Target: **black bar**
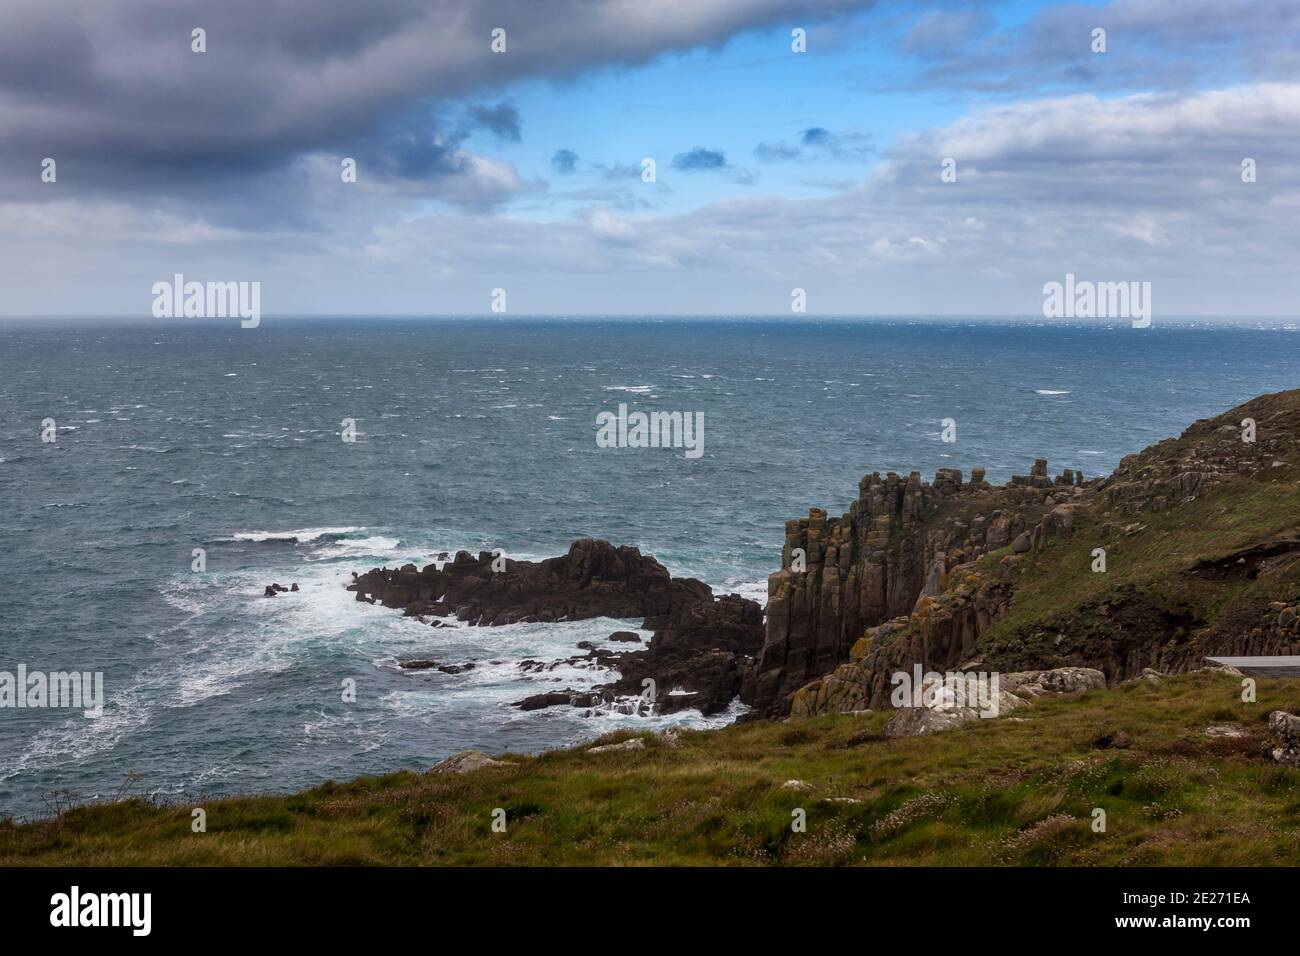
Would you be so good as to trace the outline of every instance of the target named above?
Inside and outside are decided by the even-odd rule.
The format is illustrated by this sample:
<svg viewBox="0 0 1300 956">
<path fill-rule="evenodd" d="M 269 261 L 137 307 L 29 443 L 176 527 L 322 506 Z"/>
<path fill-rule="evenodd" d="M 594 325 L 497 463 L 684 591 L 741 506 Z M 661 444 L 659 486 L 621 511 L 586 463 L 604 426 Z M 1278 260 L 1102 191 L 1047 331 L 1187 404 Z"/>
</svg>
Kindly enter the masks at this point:
<svg viewBox="0 0 1300 956">
<path fill-rule="evenodd" d="M 372 945 L 392 931 L 428 930 L 431 942 L 458 927 L 486 940 L 531 939 L 532 944 L 622 945 L 641 932 L 660 943 L 674 925 L 687 946 L 699 941 L 692 926 L 738 937 L 787 929 L 807 937 L 840 935 L 856 924 L 874 945 L 882 938 L 923 939 L 1029 939 L 1074 941 L 1105 937 L 1183 940 L 1195 934 L 1224 943 L 1253 932 L 1290 933 L 1294 919 L 1294 872 L 1268 869 L 750 868 L 704 869 L 207 869 L 18 869 L 0 870 L 0 908 L 7 942 L 42 936 L 114 939 L 126 942 L 244 942 L 260 936 L 259 926 L 286 931 L 295 942 L 341 943 L 351 939 Z M 150 893 L 148 937 L 136 937 L 131 927 L 53 927 L 54 895 L 69 894 L 74 885 L 81 894 Z M 1165 920 L 1242 920 L 1245 925 L 1166 925 Z M 1119 925 L 1125 919 L 1154 920 L 1154 925 Z"/>
</svg>

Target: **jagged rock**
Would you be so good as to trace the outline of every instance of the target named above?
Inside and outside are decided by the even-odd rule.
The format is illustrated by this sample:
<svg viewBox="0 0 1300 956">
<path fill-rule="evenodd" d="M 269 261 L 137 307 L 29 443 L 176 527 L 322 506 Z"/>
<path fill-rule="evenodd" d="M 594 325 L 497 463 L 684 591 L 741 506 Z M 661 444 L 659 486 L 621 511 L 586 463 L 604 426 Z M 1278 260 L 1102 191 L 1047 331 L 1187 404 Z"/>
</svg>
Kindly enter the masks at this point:
<svg viewBox="0 0 1300 956">
<path fill-rule="evenodd" d="M 1300 717 L 1281 710 L 1269 714 L 1269 728 L 1276 738 L 1276 744 L 1270 751 L 1272 757 L 1275 761 L 1294 766 L 1300 765 Z"/>
<path fill-rule="evenodd" d="M 379 568 L 360 575 L 348 588 L 387 607 L 404 608 L 417 603 L 420 613 L 453 614 L 466 624 L 498 625 L 522 622 L 577 620 L 602 616 L 624 618 L 666 615 L 686 605 L 713 599 L 708 586 L 692 578 L 674 579 L 658 561 L 635 548 L 615 547 L 606 541 L 584 539 L 573 542 L 567 554 L 537 562 L 505 560 L 502 572 L 493 569 L 500 561 L 490 552 L 481 552 L 477 558 L 463 551 L 440 569 L 434 563 L 420 570 L 409 564 L 397 570 Z"/>
<path fill-rule="evenodd" d="M 884 729 L 884 734 L 889 737 L 922 736 L 955 728 L 971 721 L 1002 717 L 1027 703 L 1022 698 L 1000 688 L 992 707 L 982 707 L 966 698 L 953 687 L 946 684 L 936 686 L 928 682 L 921 690 L 927 702 L 933 694 L 933 702 L 919 707 L 904 707 L 896 709 Z"/>
<path fill-rule="evenodd" d="M 1123 682 L 1123 686 L 1128 686 L 1139 683 L 1144 683 L 1154 686 L 1162 686 L 1164 675 L 1155 669 L 1147 667 L 1143 669 L 1140 674 Z"/>
<path fill-rule="evenodd" d="M 1000 683 L 1002 689 L 1021 696 L 1029 695 L 1034 696 L 1047 692 L 1056 693 L 1068 693 L 1096 689 L 1105 689 L 1107 685 L 1105 674 L 1101 671 L 1093 668 L 1071 666 L 1039 671 L 1016 672 L 1000 675 Z"/>
<path fill-rule="evenodd" d="M 972 706 L 960 706 L 950 698 L 942 699 L 934 706 L 897 708 L 884 728 L 884 734 L 888 737 L 923 736 L 952 729 L 976 720 L 1002 716 L 1025 704 L 1025 700 L 1002 690 L 998 696 L 996 708 L 986 712 Z"/>
<path fill-rule="evenodd" d="M 1059 506 L 1048 494 L 1055 487 L 1038 460 L 1034 474 L 1002 487 L 990 486 L 979 469 L 966 484 L 957 469 L 940 469 L 933 485 L 924 483 L 916 471 L 906 476 L 870 474 L 860 481 L 858 497 L 842 517 L 830 519 L 823 509 L 811 509 L 807 518 L 787 522 L 781 570 L 769 577 L 766 633 L 764 644 L 740 697 L 760 714 L 777 717 L 792 711 L 794 696 L 810 682 L 843 666 L 864 633 L 889 621 L 927 613 L 927 600 L 940 598 L 963 584 L 965 566 L 1015 540 L 1024 554 L 1032 549 L 1034 528 L 1042 526 L 1038 539 L 1073 528 L 1073 506 Z M 948 652 L 970 651 L 975 635 L 991 624 L 997 611 L 986 594 L 977 607 L 960 610 L 939 601 L 939 623 L 914 629 L 938 632 L 951 626 L 955 632 L 939 636 L 940 654 L 899 655 L 898 665 L 908 667 L 919 658 L 928 668 L 952 667 Z M 831 694 L 846 697 L 836 709 L 858 709 L 882 706 L 874 676 L 844 673 Z M 1067 507 L 1048 520 L 1049 510 Z"/>
<path fill-rule="evenodd" d="M 574 542 L 566 555 L 537 562 L 505 561 L 504 570 L 490 551 L 475 557 L 462 550 L 451 563 L 417 570 L 412 563 L 395 570 L 379 568 L 357 576 L 348 587 L 359 599 L 402 610 L 409 616 L 452 613 L 469 625 L 499 625 L 523 621 L 577 620 L 600 616 L 644 619 L 643 627 L 655 631 L 646 650 L 617 656 L 618 681 L 589 692 L 566 690 L 534 695 L 514 703 L 524 711 L 559 705 L 587 707 L 611 703 L 617 696 L 640 697 L 645 679 L 653 680 L 657 689 L 654 711 L 662 713 L 697 707 L 706 715 L 725 709 L 739 692 L 751 658 L 763 643 L 763 610 L 756 602 L 732 594 L 716 600 L 708 586 L 692 578 L 674 579 L 658 561 L 634 548 L 616 547 L 605 541 L 584 539 Z M 614 664 L 607 651 L 585 641 L 591 662 Z M 628 630 L 612 633 L 610 641 L 640 643 L 640 636 Z"/>
<path fill-rule="evenodd" d="M 580 691 L 566 688 L 560 691 L 549 691 L 530 696 L 512 704 L 525 712 L 553 706 L 565 706 L 589 708 L 613 699 L 600 691 Z"/>
<path fill-rule="evenodd" d="M 1048 514 L 1052 530 L 1069 533 L 1073 530 L 1075 510 L 1075 505 L 1058 505 Z"/>
<path fill-rule="evenodd" d="M 889 737 L 899 737 L 922 736 L 953 729 L 975 718 L 975 714 L 968 712 L 947 711 L 913 707 L 898 709 L 884 727 L 884 734 Z"/>
<path fill-rule="evenodd" d="M 936 596 L 942 593 L 944 586 L 944 578 L 946 563 L 946 555 L 940 553 L 935 555 L 926 576 L 924 585 L 918 598 L 918 602 L 923 598 Z"/>
<path fill-rule="evenodd" d="M 488 767 L 499 766 L 506 766 L 505 762 L 497 760 L 480 751 L 474 750 L 466 750 L 448 757 L 433 766 L 428 772 L 436 774 L 461 774 Z"/>
<path fill-rule="evenodd" d="M 732 594 L 713 600 L 684 605 L 665 617 L 647 619 L 646 625 L 655 631 L 645 652 L 622 655 L 616 663 L 621 678 L 604 688 L 619 695 L 634 696 L 644 693 L 646 679 L 655 682 L 654 712 L 662 714 L 695 708 L 707 716 L 724 710 L 741 691 L 751 656 L 757 653 L 763 642 L 763 612 L 756 603 Z"/>
<path fill-rule="evenodd" d="M 885 708 L 891 705 L 891 676 L 898 671 L 910 672 L 917 661 L 936 671 L 952 670 L 958 662 L 970 660 L 979 634 L 1004 614 L 1011 594 L 1011 571 L 998 578 L 969 572 L 956 575 L 955 587 L 937 598 L 922 598 L 910 617 L 895 619 L 868 630 L 850 652 L 850 661 L 828 675 L 801 688 L 791 698 L 790 715 L 800 717 L 823 713 Z"/>
</svg>

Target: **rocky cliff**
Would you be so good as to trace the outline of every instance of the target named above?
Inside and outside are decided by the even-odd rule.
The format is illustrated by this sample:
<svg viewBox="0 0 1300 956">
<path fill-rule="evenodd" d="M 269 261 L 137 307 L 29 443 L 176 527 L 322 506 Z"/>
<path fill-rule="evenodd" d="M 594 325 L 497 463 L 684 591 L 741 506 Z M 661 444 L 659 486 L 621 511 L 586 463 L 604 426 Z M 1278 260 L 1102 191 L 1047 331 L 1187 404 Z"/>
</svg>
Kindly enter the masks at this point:
<svg viewBox="0 0 1300 956">
<path fill-rule="evenodd" d="M 1045 536 L 1072 525 L 1072 510 L 1088 489 L 1079 473 L 1068 470 L 1049 478 L 1046 460 L 1037 459 L 1028 475 L 1014 477 L 1005 487 L 988 484 L 981 469 L 975 469 L 967 483 L 958 469 L 939 469 L 932 484 L 922 481 L 917 471 L 905 478 L 893 473 L 868 475 L 860 482 L 858 497 L 840 518 L 829 518 L 824 510 L 812 509 L 808 518 L 787 522 L 781 569 L 770 577 L 765 643 L 746 683 L 744 698 L 765 716 L 784 714 L 795 691 L 849 659 L 868 629 L 919 610 L 934 615 L 926 636 L 927 657 L 946 661 L 971 649 L 975 631 L 971 616 L 994 614 L 998 597 L 993 590 L 981 590 L 982 609 L 950 613 L 946 604 L 918 605 L 920 601 L 940 596 L 963 577 L 958 573 L 987 554 L 1006 548 L 1018 555 L 1040 547 Z"/>
<path fill-rule="evenodd" d="M 1212 419 L 1196 422 L 1181 435 L 1125 458 L 1109 478 L 1085 482 L 1070 473 L 1048 480 L 1043 462 L 1000 489 L 944 471 L 928 486 L 917 478 L 868 476 L 848 514 L 829 521 L 821 511 L 788 525 L 783 569 L 771 577 L 766 640 L 747 688 L 762 713 L 803 715 L 888 706 L 890 674 L 915 665 L 939 671 L 977 664 L 981 669 L 1015 671 L 1064 666 L 1096 667 L 1114 682 L 1150 671 L 1171 672 L 1199 668 L 1208 654 L 1300 654 L 1300 390 L 1264 396 Z M 807 570 L 794 571 L 791 555 L 801 548 L 807 553 Z"/>
</svg>

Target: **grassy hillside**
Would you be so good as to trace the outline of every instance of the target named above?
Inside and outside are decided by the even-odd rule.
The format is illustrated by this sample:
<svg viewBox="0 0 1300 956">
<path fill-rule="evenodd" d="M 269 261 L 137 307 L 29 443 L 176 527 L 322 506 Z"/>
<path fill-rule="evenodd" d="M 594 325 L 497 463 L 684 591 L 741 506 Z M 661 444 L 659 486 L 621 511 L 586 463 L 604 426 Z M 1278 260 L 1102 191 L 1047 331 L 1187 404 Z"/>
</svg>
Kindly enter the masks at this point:
<svg viewBox="0 0 1300 956">
<path fill-rule="evenodd" d="M 1109 674 L 1133 674 L 1146 665 L 1162 670 L 1196 667 L 1205 654 L 1300 654 L 1300 625 L 1278 621 L 1280 607 L 1300 603 L 1300 390 L 1263 396 L 1128 459 L 1076 512 L 1073 534 L 1048 538 L 1042 550 L 1023 561 L 1009 613 L 981 635 L 980 650 L 988 662 L 1005 670 L 1075 663 L 1101 667 Z M 1254 445 L 1240 442 L 1238 423 L 1249 415 L 1260 420 L 1260 438 Z M 1095 548 L 1106 549 L 1106 573 L 1091 571 Z M 1201 478 L 1192 492 L 1176 493 L 1186 477 Z M 1255 548 L 1265 556 L 1238 559 Z"/>
<path fill-rule="evenodd" d="M 1257 704 L 1240 701 L 1240 678 L 1204 672 L 1066 698 L 1044 698 L 1001 719 L 984 720 L 933 737 L 886 740 L 879 733 L 887 715 L 823 717 L 795 723 L 757 723 L 670 738 L 645 736 L 645 750 L 588 754 L 586 748 L 553 752 L 459 775 L 406 773 L 319 787 L 301 794 L 206 801 L 208 833 L 191 833 L 191 804 L 160 806 L 138 801 L 74 809 L 50 820 L 27 825 L 0 824 L 0 863 L 113 865 L 260 864 L 1119 864 L 1300 865 L 1300 772 L 1261 758 L 1269 711 L 1300 709 L 1300 681 L 1261 681 Z M 1217 725 L 1239 725 L 1245 737 L 1217 737 L 1204 731 Z M 791 832 L 792 810 L 806 811 L 807 832 Z M 1106 833 L 1091 829 L 1094 808 L 1106 810 Z M 492 832 L 495 808 L 506 810 L 506 833 Z M 783 788 L 793 778 L 811 790 Z"/>
</svg>

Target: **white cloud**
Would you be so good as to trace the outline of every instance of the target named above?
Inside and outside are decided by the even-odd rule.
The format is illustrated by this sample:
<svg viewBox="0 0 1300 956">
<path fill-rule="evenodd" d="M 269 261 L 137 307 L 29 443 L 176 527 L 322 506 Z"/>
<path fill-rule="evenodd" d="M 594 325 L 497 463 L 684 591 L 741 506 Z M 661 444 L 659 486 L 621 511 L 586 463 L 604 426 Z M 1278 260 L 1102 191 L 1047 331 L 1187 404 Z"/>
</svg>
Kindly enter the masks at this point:
<svg viewBox="0 0 1300 956">
<path fill-rule="evenodd" d="M 631 224 L 614 216 L 606 206 L 596 206 L 587 211 L 586 217 L 593 236 L 613 242 L 629 244 L 635 242 L 635 230 Z"/>
<path fill-rule="evenodd" d="M 577 219 L 555 221 L 469 213 L 412 215 L 407 198 L 394 191 L 322 191 L 310 209 L 314 227 L 295 236 L 251 231 L 237 244 L 223 231 L 191 248 L 237 266 L 239 277 L 257 278 L 294 312 L 466 311 L 484 308 L 486 289 L 510 285 L 512 309 L 537 312 L 784 312 L 792 286 L 806 287 L 813 311 L 848 313 L 913 312 L 1036 312 L 1043 282 L 1070 273 L 1098 280 L 1151 280 L 1166 313 L 1296 313 L 1300 295 L 1295 218 L 1300 206 L 1300 169 L 1295 160 L 1295 133 L 1300 127 L 1300 84 L 1262 84 L 1180 95 L 1052 98 L 992 108 L 902 139 L 867 182 L 828 197 L 799 199 L 756 196 L 711 203 L 687 214 L 626 219 L 599 204 Z M 156 257 L 166 273 L 177 258 L 167 232 L 202 238 L 203 222 L 176 225 L 118 207 L 84 207 L 86 235 L 72 238 L 79 205 L 59 208 L 57 242 L 27 207 L 0 206 L 0 225 L 10 252 L 0 270 L 6 288 L 19 290 L 6 305 L 10 314 L 83 295 L 102 311 L 124 311 L 139 301 L 125 251 L 104 237 L 135 235 L 131 251 Z M 27 259 L 63 247 L 84 271 L 25 288 Z M 1238 175 L 1244 154 L 1258 159 L 1259 182 L 1246 185 Z M 950 154 L 958 160 L 958 182 L 941 182 L 938 162 Z M 439 299 L 428 298 L 427 277 L 438 276 Z M 298 271 L 312 261 L 310 287 Z"/>
</svg>

